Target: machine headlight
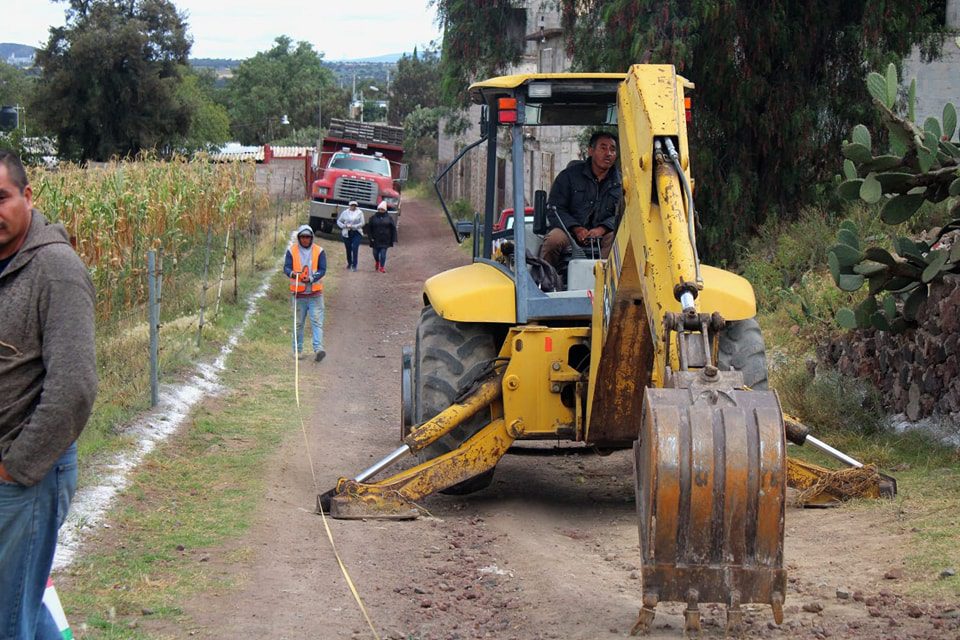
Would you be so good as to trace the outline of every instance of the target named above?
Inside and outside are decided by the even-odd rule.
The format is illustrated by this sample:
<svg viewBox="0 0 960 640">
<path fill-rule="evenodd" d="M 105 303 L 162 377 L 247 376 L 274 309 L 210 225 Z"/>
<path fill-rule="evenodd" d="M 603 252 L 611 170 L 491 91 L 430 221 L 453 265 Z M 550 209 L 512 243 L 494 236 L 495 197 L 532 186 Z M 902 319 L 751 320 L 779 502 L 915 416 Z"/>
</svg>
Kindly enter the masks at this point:
<svg viewBox="0 0 960 640">
<path fill-rule="evenodd" d="M 396 197 L 384 197 L 383 200 L 385 202 L 389 205 L 387 206 L 396 207 L 399 203 L 400 199 Z"/>
</svg>

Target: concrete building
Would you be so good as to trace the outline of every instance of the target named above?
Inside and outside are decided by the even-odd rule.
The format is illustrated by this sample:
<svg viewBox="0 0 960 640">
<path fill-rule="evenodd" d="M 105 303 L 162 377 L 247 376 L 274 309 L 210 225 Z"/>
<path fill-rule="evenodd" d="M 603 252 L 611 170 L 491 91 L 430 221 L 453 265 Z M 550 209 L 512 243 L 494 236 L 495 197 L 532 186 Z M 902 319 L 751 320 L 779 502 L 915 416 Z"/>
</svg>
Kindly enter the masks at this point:
<svg viewBox="0 0 960 640">
<path fill-rule="evenodd" d="M 916 92 L 917 96 L 916 113 L 916 122 L 922 126 L 927 117 L 941 118 L 944 104 L 951 102 L 960 109 L 960 0 L 947 0 L 946 17 L 946 28 L 954 32 L 945 39 L 941 58 L 927 63 L 922 62 L 919 50 L 915 48 L 910 57 L 903 61 L 903 82 L 908 87 L 912 78 L 917 80 Z"/>
<path fill-rule="evenodd" d="M 512 15 L 512 24 L 506 31 L 505 37 L 523 39 L 523 52 L 519 62 L 504 71 L 503 75 L 526 73 L 552 73 L 568 71 L 572 62 L 565 52 L 558 3 L 548 0 L 528 0 L 518 3 Z M 558 172 L 581 155 L 577 138 L 580 128 L 564 127 L 528 127 L 525 133 L 526 203 L 532 204 L 534 191 L 541 189 L 548 190 Z M 470 151 L 440 185 L 446 201 L 465 200 L 477 211 L 483 211 L 485 184 L 485 149 L 481 146 Z M 466 115 L 471 126 L 461 135 L 451 136 L 444 133 L 445 122 L 440 123 L 438 138 L 438 175 L 464 147 L 482 137 L 479 125 L 481 108 L 473 104 Z M 509 155 L 509 139 L 504 138 L 498 146 L 496 211 L 512 205 L 512 193 L 508 178 L 512 170 Z"/>
</svg>

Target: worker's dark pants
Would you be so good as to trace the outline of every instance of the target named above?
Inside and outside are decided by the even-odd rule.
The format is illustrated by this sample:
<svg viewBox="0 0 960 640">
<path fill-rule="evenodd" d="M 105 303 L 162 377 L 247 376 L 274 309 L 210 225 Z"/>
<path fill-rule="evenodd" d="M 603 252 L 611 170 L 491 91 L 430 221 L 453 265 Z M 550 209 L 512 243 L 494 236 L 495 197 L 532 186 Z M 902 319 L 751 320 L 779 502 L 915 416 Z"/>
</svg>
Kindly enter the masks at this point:
<svg viewBox="0 0 960 640">
<path fill-rule="evenodd" d="M 358 265 L 358 259 L 359 247 L 361 243 L 362 234 L 356 230 L 350 230 L 348 236 L 342 238 L 346 249 L 347 263 L 347 267 L 355 269 Z"/>
<path fill-rule="evenodd" d="M 556 268 L 559 268 L 560 258 L 563 253 L 570 245 L 570 241 L 563 229 L 553 228 L 546 236 L 541 246 L 541 257 Z M 601 258 L 606 259 L 612 246 L 614 238 L 614 233 L 609 231 L 600 238 L 601 252 Z M 588 239 L 586 247 L 592 239 Z"/>
</svg>

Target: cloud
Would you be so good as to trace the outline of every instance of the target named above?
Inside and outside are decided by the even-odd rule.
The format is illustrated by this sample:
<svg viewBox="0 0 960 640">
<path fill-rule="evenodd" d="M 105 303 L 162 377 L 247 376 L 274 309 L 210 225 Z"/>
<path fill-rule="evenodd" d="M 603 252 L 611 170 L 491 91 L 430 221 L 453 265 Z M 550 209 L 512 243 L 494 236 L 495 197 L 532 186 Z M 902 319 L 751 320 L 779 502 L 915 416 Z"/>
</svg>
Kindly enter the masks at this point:
<svg viewBox="0 0 960 640">
<path fill-rule="evenodd" d="M 228 4 L 209 0 L 174 0 L 174 4 L 186 17 L 194 43 L 191 55 L 195 57 L 230 58 L 247 58 L 271 48 L 276 37 L 286 34 L 295 42 L 306 41 L 331 60 L 369 57 L 410 51 L 440 37 L 433 8 L 428 6 L 428 0 L 353 0 L 349 3 L 305 2 L 301 0 L 232 0 Z M 17 16 L 16 20 L 5 20 L 0 29 L 0 41 L 40 46 L 46 41 L 49 27 L 63 25 L 65 4 L 39 0 L 0 0 L 0 15 Z"/>
</svg>

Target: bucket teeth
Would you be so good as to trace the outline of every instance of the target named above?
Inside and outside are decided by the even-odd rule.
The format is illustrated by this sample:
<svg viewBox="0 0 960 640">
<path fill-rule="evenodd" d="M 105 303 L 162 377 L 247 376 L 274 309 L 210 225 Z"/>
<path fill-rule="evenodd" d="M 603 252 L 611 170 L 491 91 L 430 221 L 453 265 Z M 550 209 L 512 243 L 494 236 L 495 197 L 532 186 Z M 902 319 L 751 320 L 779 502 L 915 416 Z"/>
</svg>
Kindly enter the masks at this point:
<svg viewBox="0 0 960 640">
<path fill-rule="evenodd" d="M 783 620 L 783 595 L 779 592 L 774 592 L 771 603 L 774 618 L 774 622 L 778 625 L 782 624 Z"/>
<path fill-rule="evenodd" d="M 739 636 L 743 630 L 743 612 L 741 608 L 741 600 L 739 591 L 733 591 L 730 598 L 730 602 L 727 608 L 726 633 L 729 636 Z"/>
<path fill-rule="evenodd" d="M 647 593 L 643 595 L 642 606 L 637 620 L 630 632 L 630 636 L 641 635 L 646 635 L 650 631 L 655 615 L 655 609 L 659 599 L 657 595 L 653 593 Z"/>
<path fill-rule="evenodd" d="M 701 631 L 701 616 L 698 604 L 699 594 L 696 589 L 690 589 L 687 593 L 687 607 L 684 612 L 684 631 L 687 633 L 697 633 Z"/>
</svg>

